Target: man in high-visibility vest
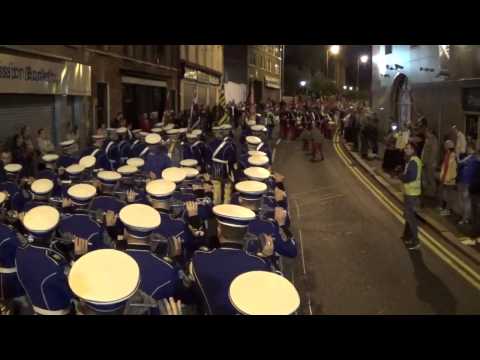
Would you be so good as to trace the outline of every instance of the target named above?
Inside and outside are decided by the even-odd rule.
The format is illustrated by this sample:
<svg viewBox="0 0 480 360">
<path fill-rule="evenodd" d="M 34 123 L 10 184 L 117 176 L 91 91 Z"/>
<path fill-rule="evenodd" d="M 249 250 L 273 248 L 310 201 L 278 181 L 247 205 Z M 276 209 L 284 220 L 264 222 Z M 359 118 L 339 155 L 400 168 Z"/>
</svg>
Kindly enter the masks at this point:
<svg viewBox="0 0 480 360">
<path fill-rule="evenodd" d="M 420 202 L 421 188 L 422 163 L 416 154 L 415 144 L 408 143 L 404 149 L 407 160 L 403 174 L 401 176 L 404 188 L 404 202 L 405 208 L 404 212 L 405 224 L 404 232 L 402 237 L 409 250 L 415 250 L 419 248 L 420 244 L 418 240 L 418 222 L 416 212 Z"/>
</svg>

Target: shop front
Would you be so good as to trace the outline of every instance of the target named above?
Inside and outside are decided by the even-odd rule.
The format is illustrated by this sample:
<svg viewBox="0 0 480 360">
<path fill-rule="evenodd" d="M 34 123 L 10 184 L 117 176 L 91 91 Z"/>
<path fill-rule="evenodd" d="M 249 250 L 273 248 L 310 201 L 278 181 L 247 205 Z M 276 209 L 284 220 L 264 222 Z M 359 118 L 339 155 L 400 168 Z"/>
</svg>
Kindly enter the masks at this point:
<svg viewBox="0 0 480 360">
<path fill-rule="evenodd" d="M 220 86 L 220 76 L 209 74 L 203 71 L 195 69 L 191 67 L 185 67 L 184 75 L 180 82 L 180 100 L 181 110 L 188 110 L 191 106 L 196 92 L 198 99 L 198 104 L 211 107 L 217 104 L 218 91 Z"/>
<path fill-rule="evenodd" d="M 122 109 L 124 117 L 129 120 L 134 128 L 139 128 L 139 121 L 142 114 L 149 114 L 156 113 L 160 120 L 165 109 L 167 97 L 167 82 L 162 80 L 150 79 L 125 75 L 121 77 L 122 87 Z"/>
<path fill-rule="evenodd" d="M 33 135 L 41 128 L 46 128 L 51 134 L 54 144 L 62 140 L 66 133 L 73 126 L 78 126 L 81 135 L 89 125 L 88 117 L 89 109 L 89 98 L 91 94 L 91 67 L 86 65 L 68 61 L 50 61 L 34 57 L 4 53 L 0 53 L 0 123 L 2 127 L 0 138 L 2 142 L 10 138 L 25 125 L 30 127 Z"/>
<path fill-rule="evenodd" d="M 265 88 L 263 101 L 264 100 L 272 100 L 276 102 L 280 102 L 281 90 L 281 85 L 280 78 L 273 77 L 265 75 L 264 84 Z"/>
</svg>

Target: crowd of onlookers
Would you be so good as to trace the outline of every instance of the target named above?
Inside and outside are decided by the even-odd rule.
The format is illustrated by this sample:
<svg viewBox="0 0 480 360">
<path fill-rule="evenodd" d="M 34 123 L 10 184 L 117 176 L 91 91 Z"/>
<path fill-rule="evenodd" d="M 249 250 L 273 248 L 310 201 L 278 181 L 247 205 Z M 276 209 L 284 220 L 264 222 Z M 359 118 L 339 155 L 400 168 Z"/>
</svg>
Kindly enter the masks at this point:
<svg viewBox="0 0 480 360">
<path fill-rule="evenodd" d="M 2 157 L 3 163 L 17 163 L 23 166 L 25 176 L 31 177 L 35 177 L 38 171 L 42 169 L 44 165 L 40 160 L 43 155 L 54 152 L 55 146 L 50 137 L 50 129 L 40 128 L 36 131 L 32 131 L 31 127 L 27 125 L 21 125 L 18 131 L 14 134 L 6 138 L 1 147 Z M 77 126 L 70 123 L 67 126 L 66 133 L 63 140 L 74 140 L 77 142 L 74 146 L 78 147 L 79 139 L 79 134 Z"/>
<path fill-rule="evenodd" d="M 410 142 L 415 145 L 416 154 L 421 160 L 423 165 L 422 174 L 422 191 L 423 207 L 428 203 L 438 203 L 438 211 L 441 216 L 450 216 L 456 207 L 460 216 L 459 225 L 472 224 L 471 230 L 474 236 L 480 236 L 480 219 L 477 208 L 480 204 L 480 153 L 475 143 L 467 140 L 465 134 L 453 125 L 450 130 L 440 141 L 435 131 L 430 128 L 425 117 L 419 117 L 418 119 L 407 124 L 399 124 L 392 119 L 390 128 L 384 140 L 385 147 L 382 164 L 383 171 L 393 177 L 399 177 L 404 172 L 405 162 L 405 148 Z M 350 135 L 346 128 L 344 132 L 346 141 L 353 143 L 353 150 L 359 149 L 364 157 L 368 152 L 368 144 L 374 144 L 371 149 L 375 156 L 378 152 L 378 129 L 373 128 L 368 130 L 368 120 L 359 126 L 350 126 Z M 479 241 L 467 239 L 463 242 L 468 245 L 475 245 Z M 378 121 L 373 114 L 371 126 L 375 127 Z M 355 124 L 358 118 L 353 114 Z"/>
</svg>

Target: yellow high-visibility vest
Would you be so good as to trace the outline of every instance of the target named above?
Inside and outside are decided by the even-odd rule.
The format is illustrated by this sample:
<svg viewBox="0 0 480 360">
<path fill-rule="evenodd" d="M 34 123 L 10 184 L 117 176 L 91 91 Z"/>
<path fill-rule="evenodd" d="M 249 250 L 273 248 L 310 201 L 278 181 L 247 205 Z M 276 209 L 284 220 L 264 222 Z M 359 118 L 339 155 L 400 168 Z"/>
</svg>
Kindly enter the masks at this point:
<svg viewBox="0 0 480 360">
<path fill-rule="evenodd" d="M 405 195 L 412 196 L 417 196 L 421 195 L 421 182 L 422 164 L 421 160 L 416 156 L 414 156 L 409 160 L 415 162 L 417 166 L 417 175 L 416 179 L 410 182 L 406 183 L 404 183 L 404 189 Z M 408 164 L 407 162 L 406 168 L 408 168 Z"/>
</svg>

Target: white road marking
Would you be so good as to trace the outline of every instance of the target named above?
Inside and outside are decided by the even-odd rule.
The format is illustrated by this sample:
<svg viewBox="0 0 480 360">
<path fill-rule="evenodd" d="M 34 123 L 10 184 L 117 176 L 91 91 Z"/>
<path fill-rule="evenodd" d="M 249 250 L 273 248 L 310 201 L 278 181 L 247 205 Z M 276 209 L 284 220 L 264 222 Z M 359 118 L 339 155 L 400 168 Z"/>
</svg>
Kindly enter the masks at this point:
<svg viewBox="0 0 480 360">
<path fill-rule="evenodd" d="M 304 275 L 306 275 L 307 274 L 305 262 L 303 246 L 303 241 L 302 232 L 300 227 L 301 219 L 300 210 L 298 205 L 298 201 L 295 199 L 294 201 L 296 206 L 297 212 L 297 222 L 299 227 L 298 231 L 299 235 L 299 240 L 301 253 L 301 257 L 303 270 Z"/>
<path fill-rule="evenodd" d="M 276 148 L 274 148 L 272 154 L 272 165 L 274 163 L 275 159 L 276 152 Z"/>
<path fill-rule="evenodd" d="M 289 195 L 290 198 L 296 197 L 302 195 L 308 195 L 314 193 L 315 193 L 328 189 L 330 189 L 338 187 L 339 186 L 333 185 L 331 186 L 320 187 L 314 190 L 309 191 L 305 192 L 291 193 Z"/>
<path fill-rule="evenodd" d="M 307 295 L 308 300 L 308 304 L 310 315 L 313 315 L 313 313 L 311 305 L 311 300 L 310 295 Z"/>
</svg>

